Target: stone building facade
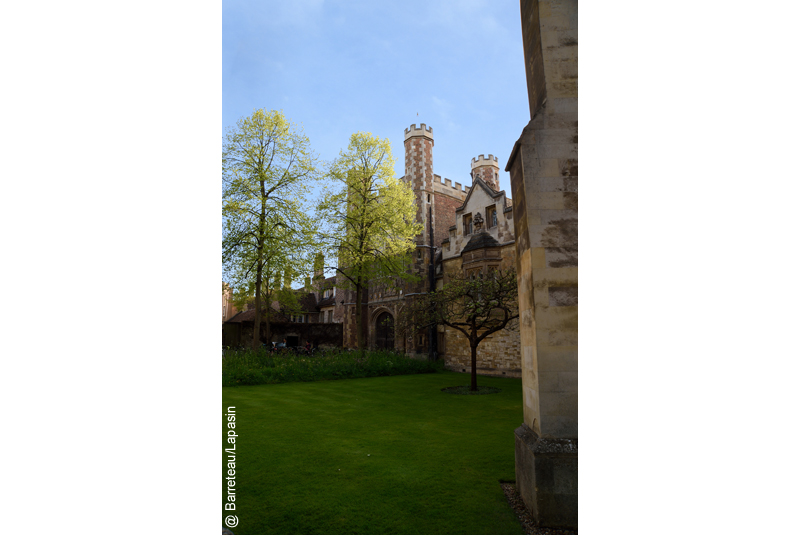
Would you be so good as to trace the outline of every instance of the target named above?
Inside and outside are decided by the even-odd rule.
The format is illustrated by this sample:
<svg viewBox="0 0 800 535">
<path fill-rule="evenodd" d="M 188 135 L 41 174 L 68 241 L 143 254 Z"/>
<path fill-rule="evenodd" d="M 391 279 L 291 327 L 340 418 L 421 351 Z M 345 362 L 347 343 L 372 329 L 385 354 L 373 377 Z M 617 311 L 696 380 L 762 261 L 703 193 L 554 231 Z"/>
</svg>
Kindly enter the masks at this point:
<svg viewBox="0 0 800 535">
<path fill-rule="evenodd" d="M 496 157 L 491 155 L 485 160 L 482 155 L 472 161 L 473 184 L 463 203 L 455 212 L 455 224 L 448 228 L 449 235 L 442 243 L 441 266 L 437 266 L 437 286 L 441 288 L 451 276 L 459 275 L 484 274 L 494 269 L 515 270 L 515 247 L 512 203 L 503 190 L 498 192 L 499 178 L 499 168 Z M 515 322 L 512 327 L 493 334 L 483 341 L 477 348 L 477 370 L 480 374 L 519 377 L 521 372 L 520 359 L 519 333 Z M 438 347 L 447 367 L 456 371 L 468 372 L 471 368 L 471 356 L 469 344 L 465 336 L 457 330 L 440 326 Z M 481 230 L 476 229 L 476 219 L 482 219 Z"/>
<path fill-rule="evenodd" d="M 239 311 L 233 303 L 233 296 L 232 289 L 228 285 L 223 282 L 222 295 L 222 323 L 224 323 L 236 315 Z"/>
<path fill-rule="evenodd" d="M 404 131 L 405 175 L 401 178 L 411 185 L 415 195 L 416 221 L 424 227 L 417 239 L 410 270 L 421 280 L 413 284 L 383 284 L 379 281 L 372 281 L 361 302 L 366 341 L 370 348 L 392 348 L 409 354 L 426 355 L 432 348 L 451 370 L 469 372 L 471 365 L 468 341 L 460 332 L 440 326 L 438 332 L 407 337 L 393 331 L 393 323 L 402 308 L 406 296 L 426 292 L 435 287 L 441 288 L 452 274 L 491 265 L 513 270 L 516 266 L 512 201 L 499 187 L 500 168 L 497 157 L 480 155 L 470 162 L 471 185 L 464 186 L 434 173 L 433 158 L 434 137 L 432 128 L 424 124 L 412 125 Z M 504 330 L 484 340 L 478 349 L 478 372 L 485 375 L 520 376 L 519 331 Z M 343 277 L 338 276 L 335 285 L 339 287 L 333 304 L 326 302 L 326 306 L 333 307 L 333 321 L 343 323 L 344 347 L 356 347 L 355 292 L 347 289 Z M 471 220 L 478 214 L 486 222 L 485 239 L 473 241 L 477 234 Z M 324 291 L 324 285 L 318 285 L 319 291 Z M 325 285 L 330 285 L 330 279 L 326 279 Z"/>
</svg>

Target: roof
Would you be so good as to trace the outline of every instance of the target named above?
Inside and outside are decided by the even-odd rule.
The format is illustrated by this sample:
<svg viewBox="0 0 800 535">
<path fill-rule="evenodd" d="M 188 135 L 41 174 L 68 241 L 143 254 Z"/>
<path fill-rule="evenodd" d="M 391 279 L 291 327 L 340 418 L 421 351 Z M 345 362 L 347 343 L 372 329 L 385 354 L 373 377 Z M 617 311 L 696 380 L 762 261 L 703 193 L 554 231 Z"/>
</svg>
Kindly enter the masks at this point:
<svg viewBox="0 0 800 535">
<path fill-rule="evenodd" d="M 240 312 L 235 315 L 224 323 L 240 323 L 246 321 L 254 321 L 255 316 L 255 312 L 254 308 L 249 310 Z"/>
<path fill-rule="evenodd" d="M 501 247 L 500 243 L 487 232 L 483 230 L 477 233 L 472 236 L 466 246 L 462 249 L 461 254 L 472 250 L 490 247 Z"/>
<path fill-rule="evenodd" d="M 309 293 L 299 298 L 299 303 L 302 311 L 308 313 L 317 312 L 317 301 L 315 296 L 313 293 Z"/>
<path fill-rule="evenodd" d="M 456 213 L 462 212 L 470 200 L 473 193 L 477 189 L 476 185 L 483 189 L 488 194 L 491 199 L 495 199 L 501 196 L 505 196 L 505 190 L 496 191 L 494 190 L 484 182 L 482 178 L 478 177 L 473 180 L 473 185 L 460 207 L 456 208 Z"/>
<path fill-rule="evenodd" d="M 315 313 L 318 311 L 316 298 L 312 292 L 299 298 L 299 303 L 303 313 Z M 224 323 L 232 323 L 253 322 L 255 318 L 255 309 L 252 308 L 245 311 L 240 312 L 232 317 Z M 288 318 L 282 314 L 282 312 L 273 309 L 271 313 L 274 321 L 288 321 Z M 262 303 L 262 322 L 263 320 L 265 310 Z"/>
<path fill-rule="evenodd" d="M 320 308 L 330 306 L 334 306 L 335 304 L 335 296 L 330 296 L 330 297 L 322 299 L 317 303 L 317 307 Z"/>
</svg>

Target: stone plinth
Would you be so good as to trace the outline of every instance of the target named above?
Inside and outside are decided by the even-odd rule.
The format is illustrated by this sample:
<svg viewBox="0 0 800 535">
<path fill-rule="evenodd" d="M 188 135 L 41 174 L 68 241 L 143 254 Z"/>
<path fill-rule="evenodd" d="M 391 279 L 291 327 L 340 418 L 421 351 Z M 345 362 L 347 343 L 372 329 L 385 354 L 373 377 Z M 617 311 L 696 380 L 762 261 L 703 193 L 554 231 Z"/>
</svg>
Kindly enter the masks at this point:
<svg viewBox="0 0 800 535">
<path fill-rule="evenodd" d="M 527 425 L 523 424 L 515 430 L 515 450 L 516 484 L 522 498 L 541 526 L 578 529 L 578 450 L 577 439 L 541 439 Z"/>
</svg>

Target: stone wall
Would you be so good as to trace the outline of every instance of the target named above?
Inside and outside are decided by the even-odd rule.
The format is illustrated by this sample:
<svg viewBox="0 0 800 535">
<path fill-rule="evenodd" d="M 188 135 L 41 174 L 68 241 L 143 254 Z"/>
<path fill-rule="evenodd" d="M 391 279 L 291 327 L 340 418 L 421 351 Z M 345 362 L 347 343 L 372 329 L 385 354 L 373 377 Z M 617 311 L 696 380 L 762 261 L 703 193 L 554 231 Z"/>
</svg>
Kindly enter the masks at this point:
<svg viewBox="0 0 800 535">
<path fill-rule="evenodd" d="M 516 323 L 511 327 L 493 334 L 481 342 L 477 349 L 477 374 L 513 377 L 521 377 L 520 348 L 520 334 Z M 440 357 L 444 360 L 446 368 L 460 372 L 471 372 L 471 353 L 468 339 L 458 330 L 448 327 L 440 327 L 439 331 L 444 334 L 444 347 L 440 349 Z M 448 282 L 450 277 L 462 274 L 465 261 L 479 261 L 482 259 L 474 259 L 472 254 L 485 255 L 481 258 L 497 258 L 501 270 L 513 269 L 515 265 L 515 248 L 513 244 L 487 251 L 478 250 L 467 254 L 469 258 L 457 257 L 443 261 L 443 276 L 439 283 L 439 288 Z M 496 257 L 493 253 L 498 253 Z"/>
<path fill-rule="evenodd" d="M 506 168 L 511 174 L 519 291 L 524 423 L 515 431 L 515 458 L 517 487 L 523 500 L 538 522 L 544 526 L 578 528 L 578 198 L 577 194 L 578 140 L 578 0 L 521 0 L 522 33 L 529 98 L 530 120 L 513 148 Z"/>
<path fill-rule="evenodd" d="M 519 331 L 503 330 L 488 337 L 479 344 L 477 351 L 477 373 L 481 375 L 516 377 L 521 377 Z M 441 328 L 445 335 L 444 355 L 440 355 L 448 369 L 459 372 L 471 373 L 471 354 L 468 340 L 462 333 L 449 327 Z"/>
<path fill-rule="evenodd" d="M 535 433 L 566 438 L 577 437 L 578 427 L 577 421 L 578 261 L 577 141 L 578 123 L 577 90 L 577 2 L 523 2 L 522 13 L 526 63 L 540 79 L 529 81 L 529 92 L 532 83 L 535 91 L 530 97 L 535 113 L 515 145 L 506 170 L 510 171 L 514 206 L 522 330 L 523 390 L 525 394 L 524 421 Z M 540 22 L 538 26 L 525 26 L 526 18 Z M 525 13 L 537 7 L 538 16 Z M 540 43 L 531 42 L 537 34 L 542 38 Z M 527 58 L 530 53 L 541 58 Z"/>
</svg>

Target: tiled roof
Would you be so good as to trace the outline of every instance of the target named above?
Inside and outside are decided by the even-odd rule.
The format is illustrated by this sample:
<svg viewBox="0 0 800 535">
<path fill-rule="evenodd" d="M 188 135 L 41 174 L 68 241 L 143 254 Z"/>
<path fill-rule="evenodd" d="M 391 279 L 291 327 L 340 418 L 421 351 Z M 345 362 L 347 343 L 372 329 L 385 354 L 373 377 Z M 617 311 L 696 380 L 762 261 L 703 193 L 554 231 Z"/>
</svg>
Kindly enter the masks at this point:
<svg viewBox="0 0 800 535">
<path fill-rule="evenodd" d="M 240 323 L 244 321 L 254 321 L 255 313 L 254 308 L 249 310 L 240 312 L 232 317 L 224 323 Z"/>
<path fill-rule="evenodd" d="M 312 313 L 317 311 L 317 303 L 315 295 L 313 293 L 309 293 L 299 298 L 299 302 L 302 311 L 308 313 Z"/>
<path fill-rule="evenodd" d="M 469 251 L 489 247 L 499 247 L 501 244 L 486 231 L 482 231 L 473 235 L 465 247 L 461 251 L 462 254 Z"/>
<path fill-rule="evenodd" d="M 331 297 L 323 299 L 322 299 L 317 303 L 317 307 L 320 308 L 330 306 L 334 306 L 335 304 L 335 298 L 336 297 L 332 296 Z"/>
</svg>

